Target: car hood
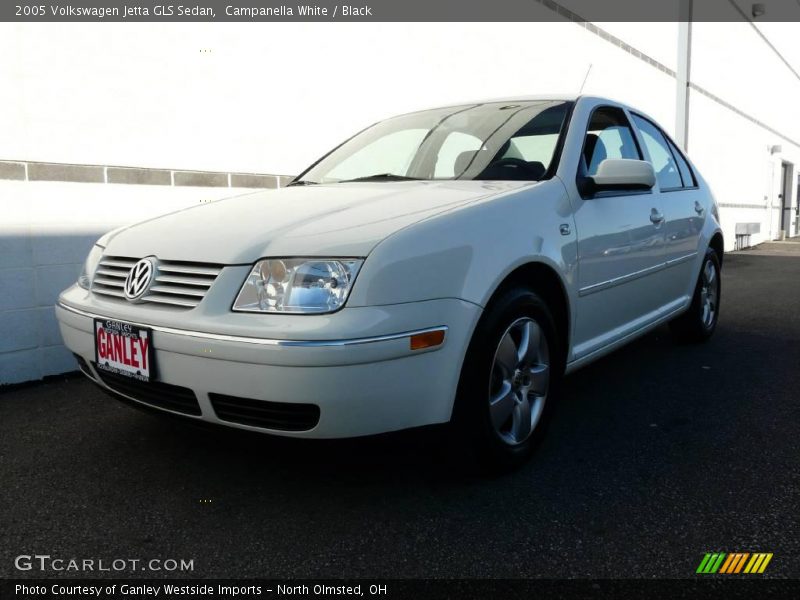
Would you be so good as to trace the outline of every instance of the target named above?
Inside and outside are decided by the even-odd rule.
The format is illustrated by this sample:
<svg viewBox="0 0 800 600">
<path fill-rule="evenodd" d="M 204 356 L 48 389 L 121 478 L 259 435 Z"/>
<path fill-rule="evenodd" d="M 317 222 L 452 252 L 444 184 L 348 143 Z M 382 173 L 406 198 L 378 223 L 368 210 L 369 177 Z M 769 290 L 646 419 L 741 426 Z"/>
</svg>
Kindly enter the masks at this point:
<svg viewBox="0 0 800 600">
<path fill-rule="evenodd" d="M 156 256 L 166 260 L 235 264 L 248 263 L 265 256 L 301 256 L 362 257 L 367 255 L 376 244 L 394 232 L 439 213 L 457 209 L 468 204 L 531 185 L 531 182 L 491 181 L 405 181 L 401 182 L 365 182 L 291 187 L 254 193 L 209 203 L 154 218 L 116 231 L 106 241 L 106 254 L 130 257 Z"/>
</svg>

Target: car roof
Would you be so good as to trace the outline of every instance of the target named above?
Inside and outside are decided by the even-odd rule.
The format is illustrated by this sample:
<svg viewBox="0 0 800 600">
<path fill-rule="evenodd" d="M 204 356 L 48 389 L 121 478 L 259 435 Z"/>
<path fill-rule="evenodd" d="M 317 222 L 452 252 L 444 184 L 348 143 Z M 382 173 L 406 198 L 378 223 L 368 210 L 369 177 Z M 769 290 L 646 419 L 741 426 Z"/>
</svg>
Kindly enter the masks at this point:
<svg viewBox="0 0 800 600">
<path fill-rule="evenodd" d="M 551 94 L 524 95 L 520 96 L 508 96 L 484 99 L 474 102 L 476 103 L 515 102 L 546 101 L 558 101 L 575 102 L 581 99 L 585 99 L 600 102 L 606 102 L 622 106 L 632 110 L 637 110 L 626 103 L 614 98 L 589 94 L 558 94 L 555 93 Z M 462 104 L 470 104 L 468 102 Z"/>
<path fill-rule="evenodd" d="M 506 96 L 489 98 L 485 98 L 430 107 L 426 110 L 445 108 L 475 104 L 500 103 L 528 102 L 545 101 L 552 101 L 575 102 L 582 98 L 600 102 L 606 102 L 624 107 L 630 110 L 638 110 L 625 103 L 612 98 L 592 95 L 577 94 L 553 93 L 551 94 L 521 95 L 517 96 Z"/>
<path fill-rule="evenodd" d="M 608 103 L 614 105 L 622 107 L 631 112 L 639 115 L 657 124 L 657 120 L 653 118 L 650 114 L 636 107 L 611 97 L 588 94 L 543 94 L 539 95 L 517 96 L 486 99 L 474 102 L 475 104 L 486 103 L 543 101 L 555 101 L 576 102 L 581 99 L 585 99 L 600 104 Z M 461 104 L 471 104 L 468 102 Z M 662 129 L 661 125 L 657 125 Z"/>
<path fill-rule="evenodd" d="M 523 102 L 530 101 L 575 101 L 581 96 L 577 94 L 568 94 L 552 93 L 550 94 L 522 95 L 518 96 L 507 96 L 481 99 L 478 103 L 483 102 L 508 102 L 519 101 Z"/>
<path fill-rule="evenodd" d="M 492 103 L 504 103 L 527 102 L 545 101 L 564 102 L 576 102 L 582 99 L 601 104 L 606 103 L 622 107 L 627 110 L 640 115 L 657 124 L 657 121 L 644 111 L 620 101 L 609 97 L 586 94 L 572 94 L 554 93 L 552 94 L 546 94 L 511 96 L 496 97 L 441 105 L 418 109 L 405 114 L 412 114 L 429 110 L 435 110 L 460 107 L 468 105 L 476 105 Z"/>
<path fill-rule="evenodd" d="M 477 105 L 493 103 L 506 103 L 525 102 L 548 101 L 554 101 L 575 102 L 580 96 L 575 95 L 557 94 L 542 94 L 540 95 L 509 96 L 475 99 L 454 102 L 425 107 L 411 112 L 420 112 L 426 110 L 433 110 L 458 107 L 470 105 Z"/>
</svg>

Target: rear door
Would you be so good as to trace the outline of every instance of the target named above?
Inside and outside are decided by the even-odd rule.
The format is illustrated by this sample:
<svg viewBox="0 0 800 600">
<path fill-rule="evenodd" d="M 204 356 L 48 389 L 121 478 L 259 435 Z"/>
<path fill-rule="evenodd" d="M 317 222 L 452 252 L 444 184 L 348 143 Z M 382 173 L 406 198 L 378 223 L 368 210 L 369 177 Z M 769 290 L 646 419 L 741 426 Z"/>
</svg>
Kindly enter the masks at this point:
<svg viewBox="0 0 800 600">
<path fill-rule="evenodd" d="M 692 169 L 677 147 L 655 123 L 640 115 L 632 113 L 632 119 L 641 137 L 646 159 L 653 165 L 657 180 L 657 186 L 665 221 L 665 271 L 662 278 L 663 291 L 671 302 L 686 301 L 691 297 L 698 274 L 701 235 L 708 207 L 707 200 L 698 187 Z"/>
</svg>

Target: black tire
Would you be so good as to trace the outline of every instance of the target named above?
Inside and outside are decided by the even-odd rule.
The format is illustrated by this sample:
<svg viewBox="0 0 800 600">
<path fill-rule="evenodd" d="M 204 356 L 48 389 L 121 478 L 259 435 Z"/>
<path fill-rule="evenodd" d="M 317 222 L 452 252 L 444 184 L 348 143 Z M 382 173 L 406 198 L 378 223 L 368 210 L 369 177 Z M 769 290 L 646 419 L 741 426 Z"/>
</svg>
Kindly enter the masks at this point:
<svg viewBox="0 0 800 600">
<path fill-rule="evenodd" d="M 541 441 L 557 400 L 564 369 L 564 345 L 558 333 L 551 310 L 538 294 L 524 287 L 512 287 L 502 292 L 490 305 L 479 322 L 468 349 L 459 383 L 453 423 L 457 437 L 459 457 L 468 457 L 483 471 L 505 472 L 525 463 Z M 519 443 L 512 443 L 494 426 L 490 409 L 490 388 L 493 377 L 497 378 L 495 367 L 496 354 L 500 352 L 498 347 L 513 326 L 525 327 L 532 319 L 546 339 L 549 362 L 549 381 L 541 410 L 535 411 L 539 416 L 528 437 Z M 536 397 L 535 392 L 524 392 L 515 397 L 522 398 Z M 527 390 L 534 387 L 529 377 Z M 518 417 L 516 412 L 509 419 Z"/>
<path fill-rule="evenodd" d="M 704 342 L 712 336 L 718 323 L 721 301 L 721 268 L 718 254 L 710 247 L 706 252 L 696 284 L 691 304 L 688 310 L 680 316 L 670 322 L 670 330 L 675 339 L 682 343 L 699 343 Z M 710 297 L 709 289 L 715 292 L 715 296 L 711 301 L 713 313 L 708 317 L 706 311 L 710 310 L 705 299 Z M 706 280 L 709 268 L 713 270 L 715 280 L 709 284 Z"/>
</svg>

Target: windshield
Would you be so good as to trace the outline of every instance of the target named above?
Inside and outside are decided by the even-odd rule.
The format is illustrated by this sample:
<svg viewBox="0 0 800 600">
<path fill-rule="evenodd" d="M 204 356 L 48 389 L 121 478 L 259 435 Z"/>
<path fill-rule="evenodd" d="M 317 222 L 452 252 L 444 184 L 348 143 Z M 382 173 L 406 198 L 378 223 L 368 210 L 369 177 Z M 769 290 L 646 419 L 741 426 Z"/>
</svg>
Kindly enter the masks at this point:
<svg viewBox="0 0 800 600">
<path fill-rule="evenodd" d="M 394 181 L 408 179 L 443 180 L 454 179 L 505 180 L 538 181 L 544 177 L 551 163 L 569 106 L 565 101 L 495 102 L 427 110 L 392 118 L 373 125 L 347 141 L 300 176 L 295 183 L 333 183 L 347 181 Z"/>
</svg>

